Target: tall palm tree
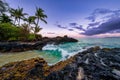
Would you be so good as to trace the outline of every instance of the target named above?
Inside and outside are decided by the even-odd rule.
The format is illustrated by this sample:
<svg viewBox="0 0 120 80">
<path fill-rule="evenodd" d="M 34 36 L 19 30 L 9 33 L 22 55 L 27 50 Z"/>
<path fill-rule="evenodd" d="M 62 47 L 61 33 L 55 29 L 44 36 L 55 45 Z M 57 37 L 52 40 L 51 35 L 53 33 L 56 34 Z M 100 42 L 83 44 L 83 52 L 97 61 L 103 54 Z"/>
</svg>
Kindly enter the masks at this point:
<svg viewBox="0 0 120 80">
<path fill-rule="evenodd" d="M 30 32 L 30 28 L 29 28 L 28 24 L 24 23 L 25 24 L 22 24 L 20 28 L 21 28 L 21 32 L 20 33 L 25 41 L 26 39 L 27 41 L 28 36 Z"/>
<path fill-rule="evenodd" d="M 12 23 L 12 21 L 9 16 L 3 13 L 2 14 L 0 17 L 0 23 Z"/>
<path fill-rule="evenodd" d="M 23 8 L 18 7 L 18 9 L 10 9 L 11 17 L 14 17 L 15 19 L 14 24 L 15 24 L 17 20 L 18 24 L 19 25 L 20 25 L 20 21 L 21 19 L 24 20 L 25 16 L 26 14 L 27 16 L 27 13 L 23 13 Z"/>
<path fill-rule="evenodd" d="M 35 26 L 34 29 L 34 34 L 36 34 L 43 29 L 38 26 Z"/>
<path fill-rule="evenodd" d="M 12 8 L 9 10 L 9 11 L 11 15 L 11 17 L 14 17 L 15 21 L 14 19 L 14 24 L 15 24 L 18 18 L 17 15 L 17 10 Z"/>
<path fill-rule="evenodd" d="M 0 0 L 0 14 L 1 14 L 9 9 L 9 5 L 3 0 Z"/>
<path fill-rule="evenodd" d="M 29 16 L 27 20 L 28 24 L 29 27 L 30 25 L 31 24 L 37 24 L 35 23 L 36 17 L 37 16 Z"/>
<path fill-rule="evenodd" d="M 40 20 L 46 23 L 47 24 L 46 20 L 44 19 L 47 18 L 47 15 L 44 14 L 44 10 L 43 10 L 40 8 L 36 8 L 36 11 L 35 16 L 37 17 L 37 21 L 36 26 L 38 26 Z"/>
</svg>

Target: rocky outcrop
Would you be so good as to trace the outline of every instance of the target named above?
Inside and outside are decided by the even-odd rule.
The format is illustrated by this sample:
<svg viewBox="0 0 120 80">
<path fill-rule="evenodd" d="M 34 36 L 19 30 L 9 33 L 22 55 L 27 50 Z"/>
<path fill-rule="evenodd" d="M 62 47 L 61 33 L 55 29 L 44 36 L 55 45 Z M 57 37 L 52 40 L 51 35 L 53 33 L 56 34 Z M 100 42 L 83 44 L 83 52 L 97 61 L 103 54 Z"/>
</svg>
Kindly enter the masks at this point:
<svg viewBox="0 0 120 80">
<path fill-rule="evenodd" d="M 48 69 L 49 67 L 43 58 L 33 58 L 33 59 L 21 61 L 10 63 L 7 64 L 1 67 L 0 68 L 0 80 L 44 80 L 44 76 L 48 74 Z"/>
<path fill-rule="evenodd" d="M 51 38 L 49 42 L 56 44 L 59 44 L 69 42 L 78 42 L 78 40 L 71 38 L 70 38 L 66 36 L 62 37 L 59 37 Z"/>
<path fill-rule="evenodd" d="M 47 44 L 59 44 L 67 42 L 77 42 L 77 40 L 72 38 L 70 38 L 66 36 L 62 37 L 58 37 L 52 38 L 47 38 L 47 37 L 42 39 L 41 41 L 33 42 L 0 42 L 0 52 L 20 52 L 30 50 L 42 50 L 43 47 Z"/>
<path fill-rule="evenodd" d="M 6 42 L 4 43 L 0 43 L 0 52 L 18 52 L 30 50 L 34 49 L 33 45 L 31 44 L 19 42 Z"/>
<path fill-rule="evenodd" d="M 41 58 L 34 58 L 30 60 L 27 60 L 18 62 L 10 63 L 5 65 L 0 68 L 0 80 L 120 80 L 120 48 L 115 48 L 111 49 L 107 48 L 101 48 L 97 46 L 98 47 L 93 47 L 88 49 L 88 50 L 81 52 L 70 58 L 64 61 L 62 61 L 54 65 L 50 66 L 48 66 L 46 62 Z"/>
<path fill-rule="evenodd" d="M 74 56 L 74 61 L 67 65 L 62 69 L 51 73 L 47 76 L 45 80 L 120 80 L 120 48 L 109 49 L 107 48 L 100 49 L 99 47 L 93 47 L 95 48 L 91 48 Z"/>
</svg>

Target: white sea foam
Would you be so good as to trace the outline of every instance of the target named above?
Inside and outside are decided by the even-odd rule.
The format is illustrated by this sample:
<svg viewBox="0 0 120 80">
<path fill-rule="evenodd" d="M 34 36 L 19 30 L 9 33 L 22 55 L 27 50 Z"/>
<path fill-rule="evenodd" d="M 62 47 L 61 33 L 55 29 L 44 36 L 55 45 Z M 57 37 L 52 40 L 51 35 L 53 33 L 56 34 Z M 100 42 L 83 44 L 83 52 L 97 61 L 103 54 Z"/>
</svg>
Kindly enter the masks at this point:
<svg viewBox="0 0 120 80">
<path fill-rule="evenodd" d="M 87 49 L 82 49 L 82 47 L 79 47 L 79 49 L 75 51 L 70 52 L 69 50 L 70 49 L 66 49 L 59 47 L 64 45 L 65 44 L 58 46 L 60 45 L 49 44 L 43 47 L 43 51 L 46 50 L 57 50 L 61 52 L 62 58 L 61 60 L 64 60 L 72 56 L 73 56 L 79 52 L 81 52 L 85 50 Z M 73 49 L 71 48 L 70 48 L 71 51 Z M 70 47 L 69 45 L 68 47 Z M 75 47 L 74 46 L 74 48 L 75 48 Z M 78 47 L 77 46 L 77 48 L 78 48 Z"/>
<path fill-rule="evenodd" d="M 61 52 L 63 59 L 66 59 L 64 58 L 70 54 L 65 50 L 57 46 L 52 44 L 50 44 L 46 45 L 44 48 L 43 46 L 43 50 L 56 50 L 61 51 Z"/>
</svg>

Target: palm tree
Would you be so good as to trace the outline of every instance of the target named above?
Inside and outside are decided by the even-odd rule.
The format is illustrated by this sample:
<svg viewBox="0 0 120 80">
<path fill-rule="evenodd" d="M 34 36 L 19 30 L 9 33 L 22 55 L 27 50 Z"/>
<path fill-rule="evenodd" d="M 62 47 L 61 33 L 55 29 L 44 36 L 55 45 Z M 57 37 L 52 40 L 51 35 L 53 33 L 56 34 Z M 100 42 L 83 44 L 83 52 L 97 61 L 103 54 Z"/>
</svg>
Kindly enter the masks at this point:
<svg viewBox="0 0 120 80">
<path fill-rule="evenodd" d="M 11 17 L 14 17 L 15 21 L 14 19 L 14 24 L 15 24 L 18 18 L 16 13 L 18 13 L 16 11 L 18 10 L 11 8 L 9 11 L 11 15 Z"/>
<path fill-rule="evenodd" d="M 46 23 L 47 24 L 46 20 L 44 19 L 47 18 L 47 15 L 44 14 L 44 10 L 43 10 L 40 8 L 36 8 L 36 11 L 35 16 L 37 17 L 37 21 L 36 26 L 38 26 L 40 20 Z"/>
<path fill-rule="evenodd" d="M 9 6 L 4 0 L 0 0 L 0 14 L 1 14 L 6 11 L 8 10 Z"/>
<path fill-rule="evenodd" d="M 28 33 L 30 32 L 30 28 L 29 28 L 28 24 L 22 24 L 22 27 L 21 27 L 23 30 L 23 32 Z"/>
<path fill-rule="evenodd" d="M 29 16 L 27 20 L 28 24 L 29 27 L 30 25 L 31 24 L 37 24 L 35 23 L 36 17 L 37 16 Z"/>
<path fill-rule="evenodd" d="M 36 34 L 42 30 L 43 29 L 38 26 L 35 26 L 34 28 L 34 32 L 36 40 L 39 40 L 43 37 L 39 34 Z"/>
<path fill-rule="evenodd" d="M 27 16 L 27 13 L 23 13 L 23 8 L 18 7 L 18 9 L 10 9 L 11 17 L 14 17 L 15 19 L 14 24 L 15 24 L 17 20 L 18 24 L 19 25 L 20 25 L 20 21 L 21 19 L 24 20 L 25 16 L 26 14 Z"/>
<path fill-rule="evenodd" d="M 28 36 L 30 32 L 30 28 L 29 28 L 28 24 L 24 23 L 25 24 L 22 24 L 20 28 L 21 28 L 21 32 L 20 33 L 25 41 L 26 39 L 27 41 Z"/>
<path fill-rule="evenodd" d="M 38 26 L 35 26 L 34 29 L 34 34 L 36 34 L 43 29 Z"/>
<path fill-rule="evenodd" d="M 9 16 L 3 13 L 2 14 L 0 17 L 0 23 L 12 23 L 12 21 Z"/>
</svg>

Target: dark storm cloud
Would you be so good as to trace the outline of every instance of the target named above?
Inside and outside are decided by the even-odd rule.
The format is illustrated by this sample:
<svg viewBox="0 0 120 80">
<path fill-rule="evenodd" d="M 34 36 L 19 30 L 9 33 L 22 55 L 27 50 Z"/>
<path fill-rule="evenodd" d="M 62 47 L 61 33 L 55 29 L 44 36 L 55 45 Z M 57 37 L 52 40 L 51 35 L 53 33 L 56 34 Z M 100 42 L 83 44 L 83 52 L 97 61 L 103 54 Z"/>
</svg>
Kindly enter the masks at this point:
<svg viewBox="0 0 120 80">
<path fill-rule="evenodd" d="M 96 28 L 92 28 L 87 30 L 83 33 L 82 34 L 90 36 L 100 34 L 107 33 L 118 30 L 120 29 L 120 18 L 116 18 L 118 19 L 113 19 L 101 24 L 101 25 Z"/>
<path fill-rule="evenodd" d="M 58 28 L 66 29 L 68 28 L 61 25 L 56 25 Z"/>
</svg>

